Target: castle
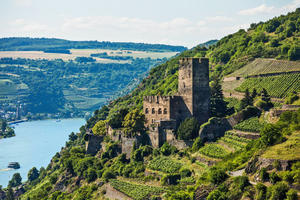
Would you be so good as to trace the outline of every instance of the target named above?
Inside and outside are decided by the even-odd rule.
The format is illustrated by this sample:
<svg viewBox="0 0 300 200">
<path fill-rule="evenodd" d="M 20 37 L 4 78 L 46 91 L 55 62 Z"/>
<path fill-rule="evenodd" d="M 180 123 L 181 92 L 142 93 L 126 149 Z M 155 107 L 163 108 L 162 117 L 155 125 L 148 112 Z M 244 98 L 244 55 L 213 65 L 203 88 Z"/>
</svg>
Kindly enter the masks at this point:
<svg viewBox="0 0 300 200">
<path fill-rule="evenodd" d="M 175 131 L 184 120 L 189 117 L 194 117 L 198 122 L 200 124 L 207 122 L 210 116 L 210 98 L 209 75 L 209 60 L 206 58 L 180 58 L 179 63 L 178 92 L 172 96 L 144 96 L 143 107 L 146 120 L 145 125 L 149 131 L 149 144 L 155 148 L 159 148 L 166 142 L 177 147 L 179 150 L 191 146 L 193 142 L 191 141 L 187 141 L 177 140 L 175 136 Z M 115 131 L 107 125 L 106 130 L 107 134 L 115 141 L 121 140 L 122 144 L 122 152 L 130 156 L 131 149 L 133 144 L 133 140 L 138 143 L 138 138 L 131 138 L 123 137 L 122 131 Z M 87 149 L 94 149 L 93 152 L 100 147 L 94 148 L 94 142 L 90 142 L 87 145 Z M 91 140 L 94 136 L 89 136 Z M 88 135 L 92 134 L 93 133 L 88 133 Z M 99 141 L 96 142 L 98 145 Z"/>
<path fill-rule="evenodd" d="M 178 89 L 178 93 L 173 96 L 144 96 L 143 106 L 146 119 L 146 125 L 148 126 L 156 121 L 163 120 L 163 121 L 172 119 L 175 120 L 177 125 L 178 125 L 184 120 L 189 117 L 193 117 L 196 118 L 199 124 L 205 123 L 209 119 L 210 99 L 209 74 L 209 62 L 207 58 L 180 58 L 179 63 Z"/>
</svg>

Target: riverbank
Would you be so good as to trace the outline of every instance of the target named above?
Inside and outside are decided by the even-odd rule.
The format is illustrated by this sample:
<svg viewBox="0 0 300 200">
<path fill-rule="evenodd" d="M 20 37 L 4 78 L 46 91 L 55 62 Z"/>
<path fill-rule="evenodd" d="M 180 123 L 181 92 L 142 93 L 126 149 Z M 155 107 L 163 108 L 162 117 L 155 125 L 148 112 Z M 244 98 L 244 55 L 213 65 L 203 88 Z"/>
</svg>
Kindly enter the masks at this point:
<svg viewBox="0 0 300 200">
<path fill-rule="evenodd" d="M 46 168 L 55 153 L 60 151 L 62 147 L 64 147 L 69 138 L 70 132 L 79 132 L 79 128 L 86 123 L 85 118 L 71 118 L 67 119 L 63 119 L 59 122 L 54 122 L 55 119 L 42 120 L 19 123 L 15 128 L 15 132 L 17 136 L 6 140 L 0 140 L 0 184 L 5 188 L 15 172 L 20 174 L 24 183 L 27 179 L 27 172 L 33 167 L 40 169 L 42 166 Z M 14 161 L 20 163 L 21 168 L 14 170 L 6 170 L 8 163 Z"/>
</svg>

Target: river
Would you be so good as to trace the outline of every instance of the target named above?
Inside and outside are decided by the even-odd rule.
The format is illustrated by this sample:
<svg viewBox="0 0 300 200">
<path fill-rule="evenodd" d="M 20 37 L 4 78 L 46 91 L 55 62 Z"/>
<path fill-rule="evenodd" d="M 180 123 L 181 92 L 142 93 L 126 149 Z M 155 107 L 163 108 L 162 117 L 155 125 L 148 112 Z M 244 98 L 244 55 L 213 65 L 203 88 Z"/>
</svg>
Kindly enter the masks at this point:
<svg viewBox="0 0 300 200">
<path fill-rule="evenodd" d="M 60 151 L 62 146 L 64 147 L 70 133 L 73 132 L 78 133 L 80 127 L 85 124 L 85 119 L 81 118 L 75 118 L 71 119 L 63 119 L 59 122 L 55 122 L 54 119 L 50 120 L 34 121 L 20 123 L 15 126 L 15 130 L 16 136 L 14 137 L 4 139 L 0 139 L 0 184 L 3 188 L 7 187 L 8 182 L 12 177 L 14 173 L 20 173 L 23 182 L 27 180 L 27 173 L 32 167 L 36 167 L 39 170 L 43 166 L 46 168 L 54 154 Z M 8 170 L 7 166 L 9 162 L 19 162 L 21 169 Z"/>
</svg>

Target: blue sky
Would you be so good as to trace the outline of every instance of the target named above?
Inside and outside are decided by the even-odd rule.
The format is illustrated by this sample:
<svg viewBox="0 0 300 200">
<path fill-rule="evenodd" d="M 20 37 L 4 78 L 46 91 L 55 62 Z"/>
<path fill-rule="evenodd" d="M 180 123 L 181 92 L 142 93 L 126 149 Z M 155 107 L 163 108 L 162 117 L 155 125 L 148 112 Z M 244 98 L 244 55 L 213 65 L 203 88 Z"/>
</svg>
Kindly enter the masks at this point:
<svg viewBox="0 0 300 200">
<path fill-rule="evenodd" d="M 300 0 L 253 0 L 249 1 L 235 0 L 187 0 L 183 1 L 173 0 L 110 0 L 103 1 L 99 0 L 0 0 L 0 37 L 39 37 L 60 38 L 72 40 L 122 41 L 127 42 L 159 43 L 177 45 L 182 45 L 190 48 L 204 42 L 213 39 L 219 39 L 242 28 L 246 29 L 254 22 L 265 21 L 279 15 L 294 11 L 298 7 L 300 7 Z"/>
</svg>

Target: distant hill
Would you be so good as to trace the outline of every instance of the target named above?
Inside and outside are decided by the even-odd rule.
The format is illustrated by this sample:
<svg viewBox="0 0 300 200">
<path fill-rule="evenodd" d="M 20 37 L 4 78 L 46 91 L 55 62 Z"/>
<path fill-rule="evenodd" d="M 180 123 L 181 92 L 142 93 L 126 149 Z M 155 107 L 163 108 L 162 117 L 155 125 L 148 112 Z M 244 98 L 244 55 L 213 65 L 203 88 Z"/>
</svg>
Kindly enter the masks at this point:
<svg viewBox="0 0 300 200">
<path fill-rule="evenodd" d="M 73 41 L 61 39 L 51 38 L 40 38 L 18 37 L 12 37 L 8 38 L 0 38 L 0 51 L 42 51 L 72 49 L 110 49 L 117 50 L 115 49 L 123 50 L 121 49 L 140 51 L 164 52 L 167 51 L 176 52 L 180 52 L 185 50 L 188 48 L 181 46 L 177 46 L 158 44 L 137 43 L 129 42 L 112 42 L 104 41 L 100 42 L 96 41 Z"/>
</svg>

